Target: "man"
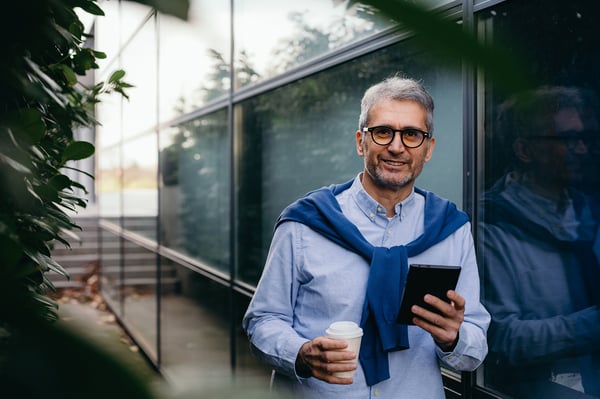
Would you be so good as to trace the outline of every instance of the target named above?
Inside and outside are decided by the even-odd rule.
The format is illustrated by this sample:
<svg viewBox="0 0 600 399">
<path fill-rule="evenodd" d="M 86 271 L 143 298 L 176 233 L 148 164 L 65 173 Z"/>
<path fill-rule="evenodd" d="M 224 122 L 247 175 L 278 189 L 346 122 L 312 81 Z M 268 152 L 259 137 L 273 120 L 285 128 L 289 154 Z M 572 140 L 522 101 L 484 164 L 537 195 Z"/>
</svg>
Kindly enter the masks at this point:
<svg viewBox="0 0 600 399">
<path fill-rule="evenodd" d="M 257 356 L 275 369 L 273 386 L 285 386 L 301 397 L 314 398 L 445 398 L 438 360 L 458 370 L 475 370 L 487 354 L 486 332 L 490 317 L 479 301 L 479 280 L 470 227 L 467 216 L 446 200 L 414 187 L 415 180 L 431 157 L 435 142 L 433 136 L 433 100 L 424 88 L 413 80 L 393 77 L 368 89 L 363 97 L 356 141 L 357 152 L 364 160 L 364 171 L 348 183 L 326 187 L 315 191 L 288 207 L 279 218 L 263 274 L 243 322 Z M 441 315 L 418 307 L 413 308 L 415 325 L 408 326 L 395 323 L 409 263 L 460 265 L 462 270 L 456 291 L 447 291 L 449 303 L 428 295 L 425 301 L 439 310 Z M 345 342 L 323 337 L 329 323 L 340 320 L 354 321 L 364 329 L 358 365 L 342 361 L 356 358 L 356 354 L 346 350 Z M 353 378 L 338 378 L 332 373 L 359 368 Z"/>
<path fill-rule="evenodd" d="M 484 271 L 485 303 L 492 316 L 490 331 L 490 356 L 485 366 L 486 383 L 518 398 L 557 398 L 584 397 L 579 392 L 595 397 L 600 397 L 600 292 L 597 287 L 600 282 L 600 238 L 598 234 L 598 205 L 578 188 L 587 188 L 588 181 L 584 178 L 591 150 L 598 141 L 598 122 L 590 93 L 571 87 L 542 87 L 513 97 L 502 105 L 497 127 L 499 134 L 507 140 L 503 148 L 512 149 L 512 167 L 485 194 L 482 208 L 481 249 Z"/>
</svg>

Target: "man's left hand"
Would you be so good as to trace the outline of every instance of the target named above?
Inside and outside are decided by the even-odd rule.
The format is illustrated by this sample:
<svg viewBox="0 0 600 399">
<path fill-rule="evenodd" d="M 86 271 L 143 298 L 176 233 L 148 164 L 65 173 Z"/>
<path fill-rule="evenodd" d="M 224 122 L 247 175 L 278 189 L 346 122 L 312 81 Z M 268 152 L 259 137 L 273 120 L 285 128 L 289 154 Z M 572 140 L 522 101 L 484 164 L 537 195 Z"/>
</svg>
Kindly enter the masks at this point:
<svg viewBox="0 0 600 399">
<path fill-rule="evenodd" d="M 411 308 L 412 312 L 417 316 L 413 318 L 413 322 L 418 326 L 430 333 L 438 346 L 445 352 L 451 352 L 454 348 L 458 340 L 458 335 L 460 327 L 464 319 L 465 303 L 465 299 L 455 291 L 449 290 L 446 297 L 450 300 L 450 304 L 441 299 L 429 294 L 424 297 L 426 303 L 439 310 L 441 314 L 434 313 L 416 305 Z"/>
</svg>

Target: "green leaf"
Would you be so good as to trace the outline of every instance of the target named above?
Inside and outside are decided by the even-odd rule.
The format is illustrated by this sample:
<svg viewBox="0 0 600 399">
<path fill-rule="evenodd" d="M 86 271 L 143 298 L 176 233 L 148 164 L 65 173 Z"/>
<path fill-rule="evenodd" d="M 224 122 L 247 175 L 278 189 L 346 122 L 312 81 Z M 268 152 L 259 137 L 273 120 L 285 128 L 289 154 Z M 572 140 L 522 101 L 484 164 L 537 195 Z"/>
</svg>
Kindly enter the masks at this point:
<svg viewBox="0 0 600 399">
<path fill-rule="evenodd" d="M 64 64 L 59 64 L 58 66 L 66 80 L 68 85 L 70 86 L 74 86 L 77 82 L 77 77 L 74 72 L 71 68 Z"/>
<path fill-rule="evenodd" d="M 95 5 L 95 1 L 85 1 L 78 4 L 80 8 L 81 8 L 85 11 L 93 15 L 101 16 L 105 15 L 104 11 L 96 4 Z"/>
<path fill-rule="evenodd" d="M 8 127 L 16 137 L 25 138 L 29 144 L 33 144 L 39 142 L 44 135 L 47 127 L 43 121 L 41 112 L 39 110 L 31 108 L 24 108 L 10 114 L 4 115 L 0 118 L 2 121 L 2 125 Z"/>
<path fill-rule="evenodd" d="M 103 51 L 93 50 L 93 49 L 91 50 L 94 56 L 98 59 L 106 59 L 107 57 L 106 53 L 102 52 Z"/>
<path fill-rule="evenodd" d="M 123 70 L 115 70 L 111 75 L 108 81 L 110 83 L 114 83 L 119 80 L 123 78 L 125 75 L 125 71 Z"/>
<path fill-rule="evenodd" d="M 95 149 L 91 143 L 83 141 L 74 141 L 68 145 L 63 154 L 62 158 L 64 162 L 71 160 L 78 160 L 87 158 L 94 154 Z"/>
<path fill-rule="evenodd" d="M 49 184 L 57 190 L 60 191 L 67 188 L 71 187 L 73 183 L 71 179 L 68 176 L 61 174 L 54 176 L 50 179 Z"/>
</svg>

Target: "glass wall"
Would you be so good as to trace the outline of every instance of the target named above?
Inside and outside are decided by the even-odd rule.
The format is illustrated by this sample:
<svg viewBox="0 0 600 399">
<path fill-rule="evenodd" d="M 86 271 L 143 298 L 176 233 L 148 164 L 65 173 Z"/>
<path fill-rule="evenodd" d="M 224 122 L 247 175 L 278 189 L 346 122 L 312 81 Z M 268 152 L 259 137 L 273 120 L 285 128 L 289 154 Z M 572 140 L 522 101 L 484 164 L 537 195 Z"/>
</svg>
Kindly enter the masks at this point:
<svg viewBox="0 0 600 399">
<path fill-rule="evenodd" d="M 598 229 L 600 182 L 600 139 L 599 120 L 600 60 L 597 42 L 600 30 L 592 3 L 585 1 L 534 0 L 525 2 L 509 1 L 479 11 L 476 15 L 477 28 L 485 40 L 506 43 L 511 54 L 518 59 L 529 84 L 520 91 L 509 91 L 489 80 L 481 79 L 479 117 L 481 138 L 479 195 L 481 201 L 478 237 L 484 299 L 493 319 L 488 335 L 490 353 L 479 375 L 479 383 L 503 396 L 519 398 L 583 398 L 600 397 L 600 300 L 598 286 L 600 282 Z"/>
<path fill-rule="evenodd" d="M 439 141 L 433 161 L 425 168 L 419 184 L 422 188 L 433 190 L 460 203 L 462 199 L 460 171 L 462 170 L 462 117 L 455 99 L 461 97 L 459 68 L 439 70 L 426 53 L 415 51 L 410 42 L 403 42 L 309 77 L 240 103 L 235 110 L 241 157 L 239 176 L 240 199 L 239 236 L 240 253 L 244 253 L 236 276 L 248 283 L 256 284 L 262 270 L 276 218 L 286 206 L 307 192 L 328 184 L 345 182 L 355 177 L 363 169 L 363 159 L 357 155 L 355 141 L 362 94 L 374 82 L 399 72 L 412 76 L 419 76 L 435 98 L 443 99 L 450 105 L 436 114 L 434 124 L 439 126 Z"/>
<path fill-rule="evenodd" d="M 164 122 L 196 110 L 200 107 L 227 94 L 229 88 L 230 38 L 228 26 L 230 26 L 230 8 L 229 1 L 197 1 L 191 1 L 188 19 L 185 23 L 174 17 L 160 14 L 158 18 L 159 34 L 159 56 L 158 60 L 159 76 L 159 121 Z"/>
<path fill-rule="evenodd" d="M 196 259 L 204 264 L 228 274 L 229 262 L 229 244 L 230 178 L 229 141 L 226 110 L 222 110 L 170 129 L 161 134 L 161 180 L 160 199 L 162 211 L 160 215 L 161 231 L 161 244 L 177 250 Z"/>
<path fill-rule="evenodd" d="M 106 2 L 107 18 L 98 20 L 95 33 L 99 49 L 110 53 L 97 75 L 104 80 L 116 68 L 126 69 L 126 81 L 133 84 L 127 101 L 110 97 L 97 108 L 97 189 L 102 231 L 103 293 L 151 360 L 174 381 L 185 381 L 201 372 L 218 378 L 231 374 L 258 377 L 267 385 L 270 371 L 251 355 L 240 322 L 261 273 L 276 219 L 285 206 L 312 189 L 353 179 L 364 166 L 354 147 L 361 97 L 366 87 L 394 73 L 420 79 L 435 97 L 435 152 L 416 185 L 450 199 L 471 213 L 479 258 L 483 300 L 494 318 L 489 333 L 490 356 L 476 374 L 445 373 L 448 397 L 486 397 L 547 398 L 598 397 L 600 317 L 598 293 L 600 245 L 598 239 L 600 175 L 598 102 L 600 54 L 596 44 L 599 34 L 592 2 L 548 0 L 420 1 L 473 29 L 482 42 L 502 46 L 520 64 L 526 83 L 518 93 L 499 84 L 488 71 L 477 71 L 473 77 L 459 60 L 441 61 L 409 32 L 404 31 L 369 6 L 346 0 L 287 2 L 264 0 L 191 0 L 189 21 L 182 21 L 127 2 Z"/>
</svg>

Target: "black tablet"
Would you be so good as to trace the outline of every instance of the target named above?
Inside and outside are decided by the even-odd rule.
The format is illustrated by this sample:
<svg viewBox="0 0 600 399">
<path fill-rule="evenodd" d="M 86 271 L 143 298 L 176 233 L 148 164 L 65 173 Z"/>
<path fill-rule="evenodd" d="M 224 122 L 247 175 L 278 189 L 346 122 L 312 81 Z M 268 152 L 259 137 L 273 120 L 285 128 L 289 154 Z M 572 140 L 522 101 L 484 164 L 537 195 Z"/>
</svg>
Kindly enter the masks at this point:
<svg viewBox="0 0 600 399">
<path fill-rule="evenodd" d="M 437 313 L 437 310 L 424 302 L 424 296 L 429 293 L 449 302 L 446 293 L 449 290 L 455 290 L 461 268 L 460 266 L 435 265 L 417 264 L 410 264 L 405 287 L 402 296 L 400 309 L 397 322 L 401 324 L 413 325 L 412 319 L 414 315 L 410 310 L 413 305 L 417 305 Z"/>
</svg>

